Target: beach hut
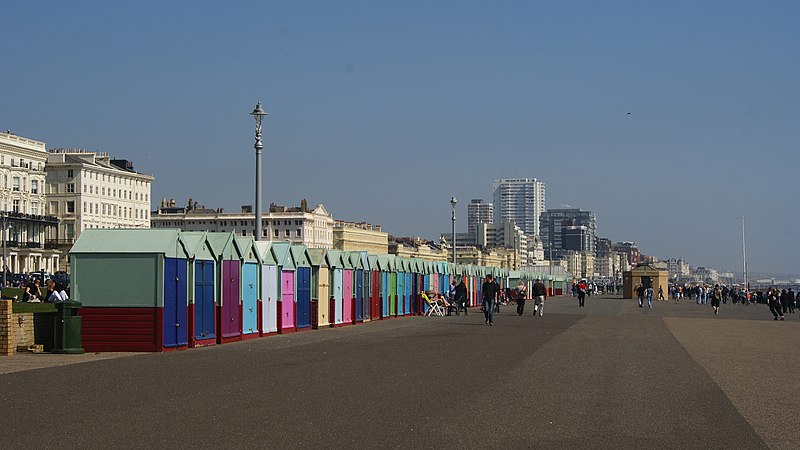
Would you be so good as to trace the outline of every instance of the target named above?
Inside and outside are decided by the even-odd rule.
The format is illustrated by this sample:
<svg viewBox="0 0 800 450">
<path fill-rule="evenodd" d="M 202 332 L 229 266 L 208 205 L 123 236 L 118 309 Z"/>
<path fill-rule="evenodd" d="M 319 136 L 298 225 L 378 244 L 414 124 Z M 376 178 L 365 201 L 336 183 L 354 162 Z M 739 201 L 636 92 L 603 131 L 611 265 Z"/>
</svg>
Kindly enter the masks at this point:
<svg viewBox="0 0 800 450">
<path fill-rule="evenodd" d="M 295 269 L 296 276 L 295 280 L 296 290 L 295 294 L 296 312 L 296 325 L 298 330 L 306 330 L 311 329 L 311 261 L 309 256 L 307 246 L 300 244 L 294 244 L 290 247 Z"/>
<path fill-rule="evenodd" d="M 330 286 L 331 316 L 333 320 L 333 326 L 338 327 L 344 325 L 344 271 L 343 252 L 336 250 L 329 250 L 327 253 L 327 261 L 329 266 L 330 278 Z"/>
<path fill-rule="evenodd" d="M 360 280 L 357 285 L 357 290 L 360 289 L 361 307 L 360 312 L 361 314 L 361 322 L 368 322 L 371 320 L 370 313 L 370 292 L 371 276 L 368 258 L 368 253 L 364 251 L 357 252 L 360 259 L 360 269 L 357 269 L 357 275 L 360 270 Z M 357 291 L 357 303 L 359 297 Z"/>
<path fill-rule="evenodd" d="M 158 352 L 186 348 L 188 344 L 188 250 L 179 230 L 168 229 L 156 230 L 87 229 L 82 232 L 70 251 L 72 274 L 72 295 L 74 300 L 82 303 L 82 347 L 87 352 L 131 351 Z"/>
<path fill-rule="evenodd" d="M 254 241 L 256 246 L 261 264 L 260 271 L 260 289 L 258 306 L 259 314 L 259 332 L 261 336 L 266 336 L 278 333 L 277 318 L 278 318 L 277 307 L 279 295 L 279 285 L 280 277 L 278 269 L 278 265 L 271 248 L 272 243 L 269 241 Z"/>
<path fill-rule="evenodd" d="M 278 265 L 279 275 L 279 301 L 277 305 L 278 318 L 277 322 L 278 326 L 278 332 L 284 334 L 296 331 L 295 287 L 295 268 L 292 256 L 290 242 L 273 242 L 271 248 L 274 258 Z"/>
<path fill-rule="evenodd" d="M 207 232 L 184 232 L 180 234 L 184 240 L 189 255 L 188 270 L 188 325 L 189 347 L 195 347 L 216 344 L 216 293 L 215 256 L 210 244 L 207 239 Z"/>
<path fill-rule="evenodd" d="M 363 314 L 364 309 L 363 306 L 364 302 L 363 291 L 363 280 L 364 266 L 362 258 L 362 252 L 356 251 L 351 251 L 347 253 L 350 263 L 353 268 L 353 275 L 352 290 L 354 302 L 353 317 L 354 323 L 363 322 L 364 315 Z"/>
<path fill-rule="evenodd" d="M 241 275 L 242 253 L 232 232 L 224 233 L 210 233 L 206 234 L 216 259 L 218 299 L 217 310 L 217 343 L 224 343 L 241 340 L 242 317 L 241 306 Z"/>
<path fill-rule="evenodd" d="M 393 311 L 391 304 L 392 300 L 390 295 L 391 291 L 390 285 L 391 279 L 391 273 L 389 263 L 390 258 L 389 255 L 378 255 L 377 262 L 380 273 L 380 285 L 381 307 L 381 318 L 385 319 L 390 317 Z"/>
<path fill-rule="evenodd" d="M 381 274 L 378 262 L 378 255 L 368 255 L 367 257 L 370 273 L 370 320 L 379 320 L 382 316 L 382 299 Z"/>
<path fill-rule="evenodd" d="M 354 272 L 354 266 L 347 252 L 342 252 L 343 274 L 342 297 L 343 320 L 344 324 L 356 324 L 355 315 Z"/>
<path fill-rule="evenodd" d="M 312 328 L 316 329 L 330 326 L 330 280 L 329 269 L 327 261 L 327 250 L 316 248 L 314 249 L 308 249 L 312 270 L 312 289 L 311 293 L 312 303 Z"/>
<path fill-rule="evenodd" d="M 245 339 L 260 337 L 259 323 L 258 298 L 261 292 L 259 284 L 261 265 L 258 248 L 255 245 L 256 242 L 252 236 L 237 236 L 235 239 L 241 251 L 242 260 L 241 281 L 242 323 L 242 338 Z"/>
</svg>

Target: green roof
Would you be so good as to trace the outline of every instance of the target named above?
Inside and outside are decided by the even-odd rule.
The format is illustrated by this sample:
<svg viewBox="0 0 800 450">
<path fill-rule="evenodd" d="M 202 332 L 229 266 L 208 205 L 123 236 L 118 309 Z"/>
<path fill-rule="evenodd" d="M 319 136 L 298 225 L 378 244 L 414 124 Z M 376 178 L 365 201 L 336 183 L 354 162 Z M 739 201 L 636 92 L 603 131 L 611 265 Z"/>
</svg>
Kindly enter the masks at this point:
<svg viewBox="0 0 800 450">
<path fill-rule="evenodd" d="M 280 242 L 273 242 L 271 248 L 274 257 L 278 265 L 279 265 L 286 270 L 295 269 L 295 268 L 291 253 L 291 242 L 282 241 Z"/>
<path fill-rule="evenodd" d="M 325 249 L 317 248 L 312 249 L 308 249 L 308 253 L 310 261 L 312 266 L 316 267 L 320 267 L 327 268 L 328 264 L 326 259 L 326 255 L 327 251 Z"/>
<path fill-rule="evenodd" d="M 182 232 L 181 235 L 184 240 L 190 258 L 197 260 L 215 260 L 215 256 L 207 239 L 207 232 L 203 231 L 196 231 L 194 232 Z"/>
<path fill-rule="evenodd" d="M 235 240 L 235 235 L 231 232 L 208 232 L 207 237 L 208 241 L 214 254 L 217 259 L 228 260 L 234 260 L 241 259 L 241 252 Z"/>
<path fill-rule="evenodd" d="M 277 263 L 271 249 L 272 242 L 268 241 L 256 241 L 254 243 L 259 254 L 259 259 L 262 264 L 275 266 Z"/>
<path fill-rule="evenodd" d="M 311 261 L 308 254 L 308 249 L 305 245 L 301 244 L 291 244 L 290 251 L 296 268 L 297 267 L 311 267 Z"/>
<path fill-rule="evenodd" d="M 70 254 L 122 253 L 143 254 L 162 254 L 166 257 L 181 258 L 188 258 L 189 254 L 179 229 L 88 229 L 83 231 L 71 249 Z"/>
<path fill-rule="evenodd" d="M 327 258 L 328 264 L 330 268 L 340 268 L 340 269 L 345 267 L 344 259 L 344 255 L 342 251 L 336 250 L 329 250 L 327 253 Z"/>
<path fill-rule="evenodd" d="M 238 245 L 242 255 L 244 262 L 249 263 L 260 263 L 259 253 L 257 248 L 253 245 L 256 242 L 252 236 L 244 237 L 246 236 L 238 236 L 235 238 Z"/>
</svg>

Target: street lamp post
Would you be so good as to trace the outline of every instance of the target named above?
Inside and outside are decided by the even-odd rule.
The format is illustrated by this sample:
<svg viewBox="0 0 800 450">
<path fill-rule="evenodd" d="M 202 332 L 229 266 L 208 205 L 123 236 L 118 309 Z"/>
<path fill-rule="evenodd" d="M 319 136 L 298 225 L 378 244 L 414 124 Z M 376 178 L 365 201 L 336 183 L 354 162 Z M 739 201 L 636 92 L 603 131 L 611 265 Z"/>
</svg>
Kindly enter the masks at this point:
<svg viewBox="0 0 800 450">
<path fill-rule="evenodd" d="M 453 265 L 455 265 L 457 260 L 456 257 L 456 239 L 455 224 L 456 220 L 455 209 L 457 203 L 457 199 L 453 196 L 450 200 L 450 202 L 452 209 L 452 245 L 453 253 L 452 257 L 453 261 Z"/>
<path fill-rule="evenodd" d="M 262 180 L 261 159 L 263 147 L 262 140 L 262 118 L 268 114 L 262 108 L 259 101 L 254 110 L 250 113 L 254 118 L 256 123 L 255 136 L 255 142 L 254 147 L 256 155 L 256 169 L 255 192 L 255 221 L 256 225 L 255 232 L 255 241 L 261 240 L 262 236 L 262 201 L 261 197 L 262 191 Z"/>
<path fill-rule="evenodd" d="M 2 273 L 3 271 L 2 278 L 2 288 L 6 288 L 5 287 L 7 283 L 6 274 L 7 273 L 6 268 L 6 233 L 7 225 L 6 227 L 7 219 L 6 215 L 4 212 L 2 215 L 2 230 L 0 230 L 2 234 Z"/>
</svg>

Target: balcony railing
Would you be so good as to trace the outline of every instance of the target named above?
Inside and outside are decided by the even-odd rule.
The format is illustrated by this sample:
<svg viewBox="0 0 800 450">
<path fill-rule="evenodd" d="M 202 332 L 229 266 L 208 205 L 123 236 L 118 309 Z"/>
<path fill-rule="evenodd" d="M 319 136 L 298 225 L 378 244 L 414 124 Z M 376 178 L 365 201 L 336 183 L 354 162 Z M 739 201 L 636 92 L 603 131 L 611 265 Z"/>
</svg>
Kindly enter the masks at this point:
<svg viewBox="0 0 800 450">
<path fill-rule="evenodd" d="M 45 241 L 45 248 L 57 248 L 61 246 L 70 246 L 74 244 L 74 239 L 49 239 Z"/>
<path fill-rule="evenodd" d="M 46 215 L 40 215 L 28 214 L 17 212 L 7 212 L 4 216 L 8 219 L 18 219 L 36 221 L 46 222 L 50 222 L 54 224 L 58 224 L 58 218 L 54 216 Z"/>
</svg>

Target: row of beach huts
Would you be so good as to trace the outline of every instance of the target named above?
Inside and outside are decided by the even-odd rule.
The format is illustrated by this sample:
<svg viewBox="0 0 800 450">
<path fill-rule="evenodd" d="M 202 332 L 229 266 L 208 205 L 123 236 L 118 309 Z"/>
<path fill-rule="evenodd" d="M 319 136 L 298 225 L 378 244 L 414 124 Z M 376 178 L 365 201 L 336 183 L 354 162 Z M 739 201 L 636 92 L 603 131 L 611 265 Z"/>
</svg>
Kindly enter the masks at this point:
<svg viewBox="0 0 800 450">
<path fill-rule="evenodd" d="M 363 251 L 345 251 L 314 249 L 289 242 L 258 241 L 231 233 L 185 232 L 175 229 L 90 229 L 83 231 L 70 252 L 72 279 L 72 299 L 82 303 L 82 348 L 88 352 L 125 351 L 160 352 L 229 342 L 312 329 L 343 326 L 425 313 L 427 306 L 419 294 L 422 290 L 446 293 L 451 280 L 464 278 L 469 294 L 469 306 L 480 305 L 482 278 L 491 273 L 503 286 L 515 287 L 520 279 L 530 284 L 536 278 L 548 279 L 547 274 L 401 257 L 387 254 L 376 255 Z M 550 277 L 548 285 L 556 296 L 564 292 L 568 279 Z"/>
</svg>

